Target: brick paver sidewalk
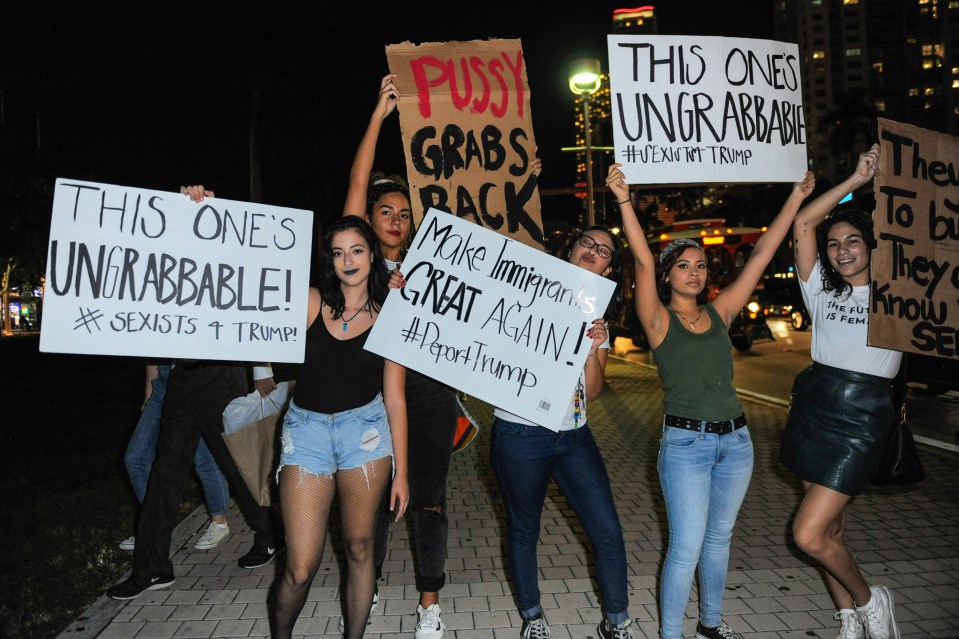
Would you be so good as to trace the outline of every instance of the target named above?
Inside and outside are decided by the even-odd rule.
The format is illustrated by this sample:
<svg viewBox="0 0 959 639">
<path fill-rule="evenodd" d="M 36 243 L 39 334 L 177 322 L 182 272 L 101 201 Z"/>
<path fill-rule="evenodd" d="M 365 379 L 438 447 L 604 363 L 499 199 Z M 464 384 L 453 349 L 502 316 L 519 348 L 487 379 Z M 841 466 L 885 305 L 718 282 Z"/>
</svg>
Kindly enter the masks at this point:
<svg viewBox="0 0 959 639">
<path fill-rule="evenodd" d="M 849 509 L 848 540 L 868 581 L 893 588 L 902 637 L 959 637 L 959 455 L 922 446 L 928 479 L 910 488 L 868 488 Z M 835 638 L 839 628 L 820 573 L 791 545 L 790 520 L 800 500 L 799 482 L 775 460 L 786 414 L 782 407 L 746 402 L 745 406 L 757 455 L 753 479 L 735 530 L 723 619 L 747 638 Z M 268 613 L 270 593 L 281 567 L 274 565 L 250 571 L 236 567 L 236 559 L 247 550 L 253 538 L 235 507 L 230 514 L 234 536 L 213 551 L 195 551 L 193 545 L 207 524 L 201 513 L 183 525 L 194 533 L 173 555 L 177 584 L 124 603 L 101 599 L 61 637 L 269 637 Z M 666 521 L 655 466 L 660 437 L 661 391 L 654 370 L 612 358 L 607 371 L 608 385 L 601 398 L 590 406 L 590 423 L 605 457 L 624 530 L 629 561 L 630 605 L 635 637 L 657 637 L 657 580 L 666 544 Z M 489 432 L 487 427 L 468 449 L 454 456 L 450 477 L 450 536 L 447 585 L 440 595 L 449 639 L 518 638 L 520 625 L 504 564 L 505 521 L 489 461 Z M 595 637 L 601 614 L 585 534 L 555 487 L 548 496 L 538 554 L 544 608 L 555 639 Z M 417 598 L 406 526 L 394 523 L 384 577 L 379 584 L 380 602 L 366 636 L 412 638 Z M 343 554 L 334 533 L 296 629 L 298 635 L 337 636 Z M 696 593 L 687 610 L 686 637 L 695 636 Z M 488 405 L 472 404 L 486 427 L 491 419 Z"/>
</svg>

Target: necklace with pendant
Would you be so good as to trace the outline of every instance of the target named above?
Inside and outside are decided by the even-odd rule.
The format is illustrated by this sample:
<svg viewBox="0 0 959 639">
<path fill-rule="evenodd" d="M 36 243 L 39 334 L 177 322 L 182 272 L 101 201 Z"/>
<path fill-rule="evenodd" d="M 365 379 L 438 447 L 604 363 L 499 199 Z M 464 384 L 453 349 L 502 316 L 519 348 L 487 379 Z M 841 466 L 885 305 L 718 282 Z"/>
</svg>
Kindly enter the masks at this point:
<svg viewBox="0 0 959 639">
<path fill-rule="evenodd" d="M 696 319 L 692 321 L 688 320 L 684 314 L 676 309 L 672 309 L 695 331 L 695 324 L 699 321 L 701 317 L 703 312 L 703 308 L 699 306 L 699 313 L 696 318 Z"/>
<path fill-rule="evenodd" d="M 348 318 L 343 318 L 342 330 L 345 332 L 348 330 L 348 326 L 349 322 L 356 318 L 359 313 L 366 309 L 368 301 L 367 299 L 353 315 Z"/>
</svg>

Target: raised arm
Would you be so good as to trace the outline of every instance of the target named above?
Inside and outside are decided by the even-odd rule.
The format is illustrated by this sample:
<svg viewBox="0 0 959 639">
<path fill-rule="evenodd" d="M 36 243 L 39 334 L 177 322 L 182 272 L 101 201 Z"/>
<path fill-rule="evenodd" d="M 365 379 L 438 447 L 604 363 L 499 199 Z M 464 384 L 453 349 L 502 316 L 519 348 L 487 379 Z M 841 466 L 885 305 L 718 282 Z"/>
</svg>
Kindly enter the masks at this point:
<svg viewBox="0 0 959 639">
<path fill-rule="evenodd" d="M 861 154 L 855 171 L 847 178 L 809 203 L 799 211 L 793 223 L 793 248 L 798 274 L 802 281 L 807 281 L 818 256 L 815 231 L 826 216 L 846 195 L 872 180 L 878 167 L 880 148 L 878 144 L 874 144 L 869 150 Z"/>
<path fill-rule="evenodd" d="M 399 92 L 393 84 L 394 74 L 388 74 L 381 80 L 378 100 L 365 133 L 357 150 L 350 174 L 350 180 L 347 197 L 343 211 L 343 215 L 356 215 L 362 218 L 366 216 L 367 196 L 369 181 L 369 177 L 373 167 L 377 142 L 383 121 L 396 109 L 399 98 Z"/>
<path fill-rule="evenodd" d="M 741 272 L 734 281 L 717 295 L 712 304 L 728 327 L 733 318 L 748 301 L 775 253 L 785 238 L 803 201 L 815 188 L 815 177 L 811 171 L 807 171 L 801 182 L 795 183 L 785 203 L 766 231 L 759 239 Z"/>
<path fill-rule="evenodd" d="M 646 240 L 645 233 L 639 222 L 632 205 L 628 185 L 620 168 L 621 164 L 615 163 L 610 168 L 606 183 L 615 196 L 622 217 L 623 227 L 635 264 L 636 287 L 634 296 L 637 315 L 651 347 L 656 348 L 665 337 L 669 324 L 669 313 L 658 297 L 656 285 L 655 259 Z"/>
<path fill-rule="evenodd" d="M 390 493 L 390 509 L 395 515 L 395 520 L 399 520 L 405 512 L 410 498 L 408 480 L 408 457 L 407 412 L 405 390 L 406 369 L 401 365 L 386 359 L 384 367 L 383 391 L 393 448 L 394 466 L 394 476 Z"/>
</svg>

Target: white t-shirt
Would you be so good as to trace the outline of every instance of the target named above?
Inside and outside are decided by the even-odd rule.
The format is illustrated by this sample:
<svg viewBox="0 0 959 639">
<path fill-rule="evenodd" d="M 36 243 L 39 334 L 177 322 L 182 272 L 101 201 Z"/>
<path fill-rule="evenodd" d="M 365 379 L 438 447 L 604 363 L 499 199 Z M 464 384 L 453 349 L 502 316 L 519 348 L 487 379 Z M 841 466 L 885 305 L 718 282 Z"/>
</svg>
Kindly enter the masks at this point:
<svg viewBox="0 0 959 639">
<path fill-rule="evenodd" d="M 572 430 L 587 423 L 585 388 L 585 380 L 584 371 L 581 371 L 578 381 L 577 390 L 582 386 L 581 403 L 578 421 L 575 417 L 575 407 L 576 391 L 570 400 L 565 417 L 561 425 L 557 428 L 544 427 L 557 432 L 569 430 Z M 494 415 L 506 421 L 527 425 L 542 426 L 519 416 L 499 408 L 494 408 Z M 598 348 L 608 350 L 610 349 L 610 344 L 608 337 Z"/>
<path fill-rule="evenodd" d="M 870 285 L 854 286 L 850 295 L 837 297 L 831 292 L 825 292 L 822 286 L 821 263 L 817 260 L 806 282 L 799 279 L 800 288 L 812 321 L 811 354 L 813 361 L 837 368 L 893 379 L 898 371 L 902 357 L 902 352 L 867 345 L 869 297 Z"/>
</svg>

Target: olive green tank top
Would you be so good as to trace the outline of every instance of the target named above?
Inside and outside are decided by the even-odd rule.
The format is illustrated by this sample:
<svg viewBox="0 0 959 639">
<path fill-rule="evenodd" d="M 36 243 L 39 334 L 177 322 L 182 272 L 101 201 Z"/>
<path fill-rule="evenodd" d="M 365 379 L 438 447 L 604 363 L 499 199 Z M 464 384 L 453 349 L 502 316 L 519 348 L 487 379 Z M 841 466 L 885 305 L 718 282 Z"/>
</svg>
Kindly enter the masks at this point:
<svg viewBox="0 0 959 639">
<path fill-rule="evenodd" d="M 719 421 L 733 419 L 744 413 L 732 383 L 733 375 L 732 345 L 725 325 L 711 304 L 704 307 L 712 322 L 709 330 L 701 334 L 693 333 L 685 327 L 675 311 L 669 308 L 670 323 L 664 340 L 653 352 L 664 390 L 664 409 L 666 414 L 706 421 Z"/>
</svg>

